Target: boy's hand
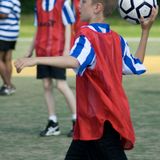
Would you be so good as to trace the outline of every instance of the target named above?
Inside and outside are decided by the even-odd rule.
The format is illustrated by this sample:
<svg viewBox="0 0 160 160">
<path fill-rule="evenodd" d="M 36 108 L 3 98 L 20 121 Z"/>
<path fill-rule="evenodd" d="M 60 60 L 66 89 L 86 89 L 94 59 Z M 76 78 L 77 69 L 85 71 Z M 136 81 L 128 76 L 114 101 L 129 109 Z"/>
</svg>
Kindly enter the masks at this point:
<svg viewBox="0 0 160 160">
<path fill-rule="evenodd" d="M 22 59 L 18 59 L 18 60 L 14 62 L 14 64 L 18 73 L 20 73 L 23 68 L 27 67 L 31 67 L 35 65 L 37 64 L 35 63 L 37 63 L 35 58 L 20 58 Z"/>
<path fill-rule="evenodd" d="M 155 9 L 153 6 L 152 11 L 152 12 L 149 18 L 148 19 L 144 19 L 144 17 L 141 17 L 140 22 L 142 30 L 144 31 L 146 31 L 144 30 L 149 31 L 152 25 L 156 18 L 158 13 L 159 8 L 158 5 Z"/>
</svg>

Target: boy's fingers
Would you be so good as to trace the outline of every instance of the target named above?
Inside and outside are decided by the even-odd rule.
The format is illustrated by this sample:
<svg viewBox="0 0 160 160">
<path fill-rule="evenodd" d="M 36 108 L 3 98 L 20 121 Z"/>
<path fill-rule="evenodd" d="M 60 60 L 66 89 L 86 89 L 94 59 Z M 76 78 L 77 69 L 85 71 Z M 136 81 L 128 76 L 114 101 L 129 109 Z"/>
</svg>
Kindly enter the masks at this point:
<svg viewBox="0 0 160 160">
<path fill-rule="evenodd" d="M 140 17 L 140 22 L 143 23 L 145 21 L 143 16 Z"/>
<path fill-rule="evenodd" d="M 151 15 L 151 19 L 154 21 L 157 16 L 159 8 L 158 6 L 155 8 L 153 7 Z"/>
<path fill-rule="evenodd" d="M 16 61 L 14 62 L 16 63 L 14 63 L 17 71 L 19 74 L 24 67 L 23 66 L 23 60 L 19 59 Z"/>
</svg>

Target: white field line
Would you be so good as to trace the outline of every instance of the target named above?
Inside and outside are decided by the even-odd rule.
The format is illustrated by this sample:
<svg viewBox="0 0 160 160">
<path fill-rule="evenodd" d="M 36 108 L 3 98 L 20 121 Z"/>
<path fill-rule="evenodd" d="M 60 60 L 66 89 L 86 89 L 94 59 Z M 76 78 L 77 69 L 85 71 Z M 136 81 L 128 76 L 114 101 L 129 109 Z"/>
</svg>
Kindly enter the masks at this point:
<svg viewBox="0 0 160 160">
<path fill-rule="evenodd" d="M 133 42 L 139 42 L 140 40 L 140 38 L 132 38 L 130 37 L 126 38 L 128 37 L 124 38 L 128 41 Z M 149 37 L 148 41 L 151 42 L 160 42 L 160 38 L 157 38 Z"/>
<path fill-rule="evenodd" d="M 125 38 L 126 40 L 132 42 L 139 42 L 140 38 L 126 37 Z M 28 42 L 32 41 L 32 38 L 19 38 L 18 41 L 21 42 Z M 160 38 L 155 38 L 151 37 L 147 40 L 150 42 L 160 42 Z"/>
</svg>

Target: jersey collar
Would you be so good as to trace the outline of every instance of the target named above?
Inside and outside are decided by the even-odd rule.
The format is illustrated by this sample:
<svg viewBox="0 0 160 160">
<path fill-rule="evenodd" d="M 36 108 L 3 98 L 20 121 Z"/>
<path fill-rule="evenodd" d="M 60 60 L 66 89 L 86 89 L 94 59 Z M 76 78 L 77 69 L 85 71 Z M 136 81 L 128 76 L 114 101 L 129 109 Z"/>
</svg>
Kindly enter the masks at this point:
<svg viewBox="0 0 160 160">
<path fill-rule="evenodd" d="M 91 25 L 90 23 L 88 27 L 93 30 L 98 32 L 105 33 L 109 32 L 110 31 L 110 27 L 109 24 L 101 23 L 92 23 Z"/>
</svg>

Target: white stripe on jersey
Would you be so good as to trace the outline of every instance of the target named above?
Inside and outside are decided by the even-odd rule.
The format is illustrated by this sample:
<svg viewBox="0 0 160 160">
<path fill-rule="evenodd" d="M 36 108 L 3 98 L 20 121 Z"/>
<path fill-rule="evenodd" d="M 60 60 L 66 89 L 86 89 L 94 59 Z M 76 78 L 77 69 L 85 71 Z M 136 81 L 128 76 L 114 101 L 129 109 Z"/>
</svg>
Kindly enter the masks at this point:
<svg viewBox="0 0 160 160">
<path fill-rule="evenodd" d="M 91 44 L 87 38 L 85 37 L 84 36 L 85 42 L 84 46 L 81 52 L 82 53 L 78 55 L 77 59 L 79 62 L 81 66 L 86 60 L 86 59 L 88 56 L 91 50 Z"/>
<path fill-rule="evenodd" d="M 124 75 L 136 74 L 140 74 L 145 72 L 146 68 L 142 64 L 139 59 L 136 58 L 132 56 L 131 52 L 130 54 L 130 49 L 126 40 L 123 38 L 125 42 L 125 46 L 123 56 L 123 66 L 122 71 Z"/>
<path fill-rule="evenodd" d="M 80 75 L 82 75 L 86 68 L 84 67 L 88 67 L 92 69 L 94 68 L 96 61 L 96 57 L 94 51 L 94 49 L 92 47 L 89 41 L 86 37 L 84 37 L 85 41 L 80 37 L 79 36 L 76 40 L 74 45 L 72 49 L 71 50 L 70 55 L 74 57 L 79 61 L 80 65 L 80 67 L 76 69 L 76 73 Z M 128 46 L 126 41 L 124 39 L 124 43 L 123 46 L 121 41 L 121 44 L 123 49 L 121 49 L 125 51 L 122 54 L 123 67 L 122 70 L 123 74 L 127 75 L 128 74 L 141 74 L 145 72 L 146 70 L 142 63 L 141 64 L 140 60 L 132 56 L 129 49 L 129 46 Z M 107 26 L 105 27 L 107 28 L 101 27 L 106 25 L 98 24 L 91 25 L 93 24 L 87 26 L 87 27 L 93 30 L 99 32 L 95 29 L 97 28 L 99 31 L 100 32 L 106 33 L 108 31 Z M 90 56 L 92 58 L 93 58 L 92 60 L 87 58 L 85 58 Z M 93 50 L 93 51 L 91 52 L 89 51 Z M 88 55 L 91 54 L 93 54 L 92 55 Z M 93 55 L 94 54 L 94 57 Z"/>
<path fill-rule="evenodd" d="M 73 11 L 71 8 L 71 6 L 69 2 L 69 0 L 65 0 L 63 7 L 61 13 L 62 11 L 62 20 L 64 25 L 66 25 L 71 24 L 75 22 L 75 19 Z M 36 10 L 37 10 L 35 7 L 35 15 L 34 19 L 35 17 L 34 21 L 34 25 L 37 26 L 37 14 Z M 57 2 L 52 0 L 54 4 Z"/>
<path fill-rule="evenodd" d="M 17 38 L 19 34 L 19 23 L 20 13 L 21 11 L 20 4 L 19 0 L 1 0 L 0 3 L 0 13 L 3 14 L 7 14 L 7 18 L 1 19 L 0 20 L 0 39 L 3 40 L 12 41 L 17 40 Z"/>
<path fill-rule="evenodd" d="M 55 5 L 55 1 L 57 0 L 48 0 L 50 1 L 46 0 L 48 1 L 44 0 L 42 2 L 42 7 L 44 11 L 49 11 L 53 10 L 53 9 Z"/>
<path fill-rule="evenodd" d="M 99 27 L 99 29 L 103 32 L 101 33 L 106 33 L 106 28 Z"/>
<path fill-rule="evenodd" d="M 0 12 L 4 14 L 9 14 L 10 13 L 13 6 L 13 3 L 11 3 L 7 1 L 3 0 L 4 1 L 0 1 Z"/>
<path fill-rule="evenodd" d="M 92 30 L 97 31 L 93 26 L 90 25 L 86 26 Z"/>
<path fill-rule="evenodd" d="M 95 65 L 95 56 L 93 48 L 92 49 L 91 44 L 87 38 L 83 36 L 82 36 L 78 38 L 77 38 L 75 42 L 75 44 L 71 50 L 70 52 L 71 56 L 75 57 L 78 61 L 80 65 L 81 66 L 77 69 L 75 69 L 75 72 L 80 75 L 82 75 L 88 66 L 91 69 L 93 69 Z M 77 46 L 81 46 L 82 47 L 77 47 Z"/>
</svg>

